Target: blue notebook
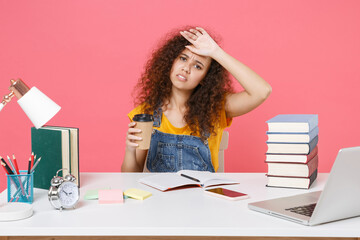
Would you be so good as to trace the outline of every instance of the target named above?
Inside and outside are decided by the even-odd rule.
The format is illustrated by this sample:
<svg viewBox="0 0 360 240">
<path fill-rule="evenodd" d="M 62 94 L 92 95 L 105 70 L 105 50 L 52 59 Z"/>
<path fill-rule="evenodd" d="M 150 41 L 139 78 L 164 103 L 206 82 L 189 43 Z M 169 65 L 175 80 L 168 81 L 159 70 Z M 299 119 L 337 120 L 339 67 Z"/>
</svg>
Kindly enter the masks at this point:
<svg viewBox="0 0 360 240">
<path fill-rule="evenodd" d="M 281 133 L 279 132 L 298 133 L 308 133 L 312 131 L 317 125 L 318 127 L 318 115 L 316 114 L 279 114 L 273 118 L 267 121 L 266 121 L 268 125 L 268 132 L 276 132 Z"/>
</svg>

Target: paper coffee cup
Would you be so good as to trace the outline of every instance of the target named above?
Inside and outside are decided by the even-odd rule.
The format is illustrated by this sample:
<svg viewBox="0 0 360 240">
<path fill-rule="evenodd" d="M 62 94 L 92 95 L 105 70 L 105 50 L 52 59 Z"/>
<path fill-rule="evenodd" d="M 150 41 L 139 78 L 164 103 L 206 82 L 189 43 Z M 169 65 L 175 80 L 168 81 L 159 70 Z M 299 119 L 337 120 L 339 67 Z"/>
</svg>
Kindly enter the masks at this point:
<svg viewBox="0 0 360 240">
<path fill-rule="evenodd" d="M 142 140 L 138 140 L 137 143 L 139 144 L 138 148 L 144 150 L 149 149 L 150 145 L 151 138 L 153 126 L 153 116 L 149 114 L 136 114 L 132 120 L 137 123 L 136 124 L 135 128 L 137 128 L 143 130 L 139 133 L 137 133 L 133 134 L 142 138 Z"/>
</svg>

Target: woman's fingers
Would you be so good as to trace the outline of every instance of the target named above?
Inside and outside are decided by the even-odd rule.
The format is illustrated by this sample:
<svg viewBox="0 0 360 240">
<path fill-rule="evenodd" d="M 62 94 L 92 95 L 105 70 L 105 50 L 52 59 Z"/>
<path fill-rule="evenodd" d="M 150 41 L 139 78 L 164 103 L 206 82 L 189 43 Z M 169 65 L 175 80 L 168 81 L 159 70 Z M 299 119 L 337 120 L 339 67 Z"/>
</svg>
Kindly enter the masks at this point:
<svg viewBox="0 0 360 240">
<path fill-rule="evenodd" d="M 128 140 L 127 139 L 126 144 L 128 147 L 137 147 L 140 145 L 134 142 L 132 142 Z"/>
<path fill-rule="evenodd" d="M 202 33 L 200 34 L 204 34 L 202 35 L 208 34 L 204 29 L 200 27 L 196 27 L 196 29 L 200 32 Z"/>
<path fill-rule="evenodd" d="M 127 139 L 132 141 L 137 140 L 142 140 L 142 138 L 141 137 L 130 134 L 128 134 L 127 137 Z"/>
<path fill-rule="evenodd" d="M 181 35 L 182 35 L 187 39 L 189 40 L 190 39 L 194 41 L 196 41 L 198 37 L 201 37 L 203 35 L 208 35 L 208 34 L 204 29 L 200 27 L 196 27 L 196 29 L 189 29 L 188 31 L 184 30 L 186 31 L 180 31 Z"/>
<path fill-rule="evenodd" d="M 184 46 L 192 52 L 196 54 L 199 54 L 199 52 L 196 48 L 191 45 L 187 45 L 189 46 Z"/>
<path fill-rule="evenodd" d="M 193 33 L 194 29 L 190 29 L 189 31 L 183 31 L 187 36 L 194 40 L 196 40 L 198 37 L 195 33 L 194 31 Z"/>
<path fill-rule="evenodd" d="M 194 44 L 196 39 L 198 38 L 193 34 L 187 31 L 183 31 L 179 33 L 181 34 L 181 35 L 191 43 Z"/>
<path fill-rule="evenodd" d="M 128 129 L 126 139 L 126 145 L 129 147 L 138 147 L 138 144 L 134 141 L 138 141 L 143 139 L 142 138 L 138 136 L 137 136 L 133 134 L 140 133 L 142 129 L 134 128 L 136 126 L 136 122 L 132 122 L 128 124 Z"/>
<path fill-rule="evenodd" d="M 213 57 L 214 54 L 219 47 L 217 44 L 211 37 L 204 29 L 200 27 L 196 27 L 195 29 L 191 29 L 183 31 L 180 32 L 183 37 L 188 40 L 191 44 L 191 45 L 186 46 L 187 49 L 196 54 L 204 56 L 208 56 Z"/>
<path fill-rule="evenodd" d="M 141 131 L 141 129 L 136 128 L 132 127 L 128 129 L 128 133 L 140 133 Z"/>
<path fill-rule="evenodd" d="M 202 35 L 203 34 L 199 31 L 195 29 L 190 29 L 189 31 L 196 35 L 198 37 Z"/>
<path fill-rule="evenodd" d="M 141 129 L 133 128 L 129 128 L 128 130 L 127 139 L 132 140 L 142 140 L 142 138 L 138 136 L 137 136 L 133 134 L 140 133 L 141 131 Z"/>
<path fill-rule="evenodd" d="M 128 125 L 128 127 L 134 127 L 136 124 L 136 122 L 130 122 Z"/>
</svg>

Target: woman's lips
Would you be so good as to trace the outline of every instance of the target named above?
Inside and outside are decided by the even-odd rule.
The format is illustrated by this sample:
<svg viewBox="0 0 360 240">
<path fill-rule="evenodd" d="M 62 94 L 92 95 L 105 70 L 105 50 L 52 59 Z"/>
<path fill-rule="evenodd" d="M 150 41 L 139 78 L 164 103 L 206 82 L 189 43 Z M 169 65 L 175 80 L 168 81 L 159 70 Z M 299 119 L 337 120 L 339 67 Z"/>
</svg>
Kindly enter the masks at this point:
<svg viewBox="0 0 360 240">
<path fill-rule="evenodd" d="M 176 75 L 179 80 L 181 81 L 185 81 L 188 79 L 186 77 L 180 74 Z"/>
</svg>

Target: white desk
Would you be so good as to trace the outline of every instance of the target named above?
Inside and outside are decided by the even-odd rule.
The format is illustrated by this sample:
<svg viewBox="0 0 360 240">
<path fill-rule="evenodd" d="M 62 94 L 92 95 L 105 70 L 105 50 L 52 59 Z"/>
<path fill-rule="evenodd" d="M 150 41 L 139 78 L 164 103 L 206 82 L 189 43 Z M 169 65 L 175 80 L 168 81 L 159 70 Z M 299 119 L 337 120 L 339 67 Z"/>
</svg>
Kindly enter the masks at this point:
<svg viewBox="0 0 360 240">
<path fill-rule="evenodd" d="M 139 178 L 149 173 L 81 173 L 81 200 L 75 210 L 65 210 L 61 212 L 53 209 L 47 199 L 47 191 L 38 189 L 35 190 L 34 214 L 31 218 L 12 222 L 0 222 L 0 236 L 137 236 L 254 236 L 323 237 L 351 237 L 356 239 L 360 237 L 360 217 L 345 220 L 312 227 L 304 226 L 249 210 L 247 206 L 249 202 L 312 191 L 322 190 L 328 174 L 320 174 L 310 190 L 302 190 L 279 188 L 265 188 L 266 178 L 264 173 L 219 173 L 221 176 L 239 180 L 241 184 L 226 187 L 247 193 L 251 196 L 248 200 L 232 201 L 205 195 L 202 188 L 191 188 L 162 192 L 137 182 Z M 88 189 L 106 188 L 106 187 L 126 189 L 131 188 L 139 188 L 152 192 L 153 196 L 143 201 L 131 199 L 126 199 L 124 204 L 117 204 L 101 205 L 95 200 L 83 200 L 85 193 Z M 6 190 L 0 194 L 1 203 L 6 202 Z"/>
</svg>

